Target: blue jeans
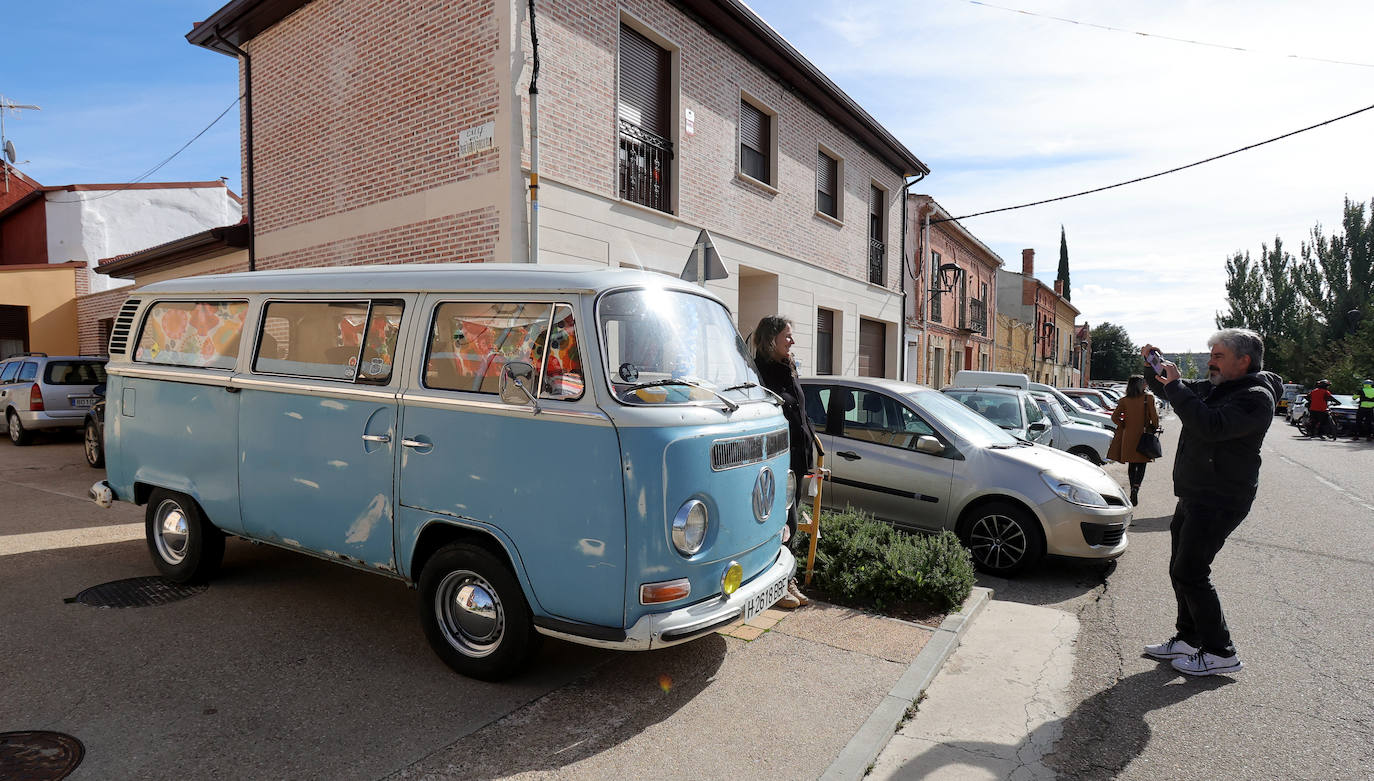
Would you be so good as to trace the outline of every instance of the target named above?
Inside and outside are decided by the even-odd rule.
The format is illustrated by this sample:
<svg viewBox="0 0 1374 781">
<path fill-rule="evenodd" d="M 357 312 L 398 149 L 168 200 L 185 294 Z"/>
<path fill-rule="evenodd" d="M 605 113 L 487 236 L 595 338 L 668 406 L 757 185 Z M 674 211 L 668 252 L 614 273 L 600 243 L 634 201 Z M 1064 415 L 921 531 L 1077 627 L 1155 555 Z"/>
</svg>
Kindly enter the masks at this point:
<svg viewBox="0 0 1374 781">
<path fill-rule="evenodd" d="M 1171 523 L 1171 553 L 1169 572 L 1177 603 L 1176 636 L 1195 647 L 1219 656 L 1231 656 L 1236 653 L 1216 591 L 1210 579 L 1211 565 L 1230 533 L 1237 528 L 1249 512 L 1251 502 L 1245 501 L 1240 506 L 1220 507 L 1180 498 Z"/>
</svg>

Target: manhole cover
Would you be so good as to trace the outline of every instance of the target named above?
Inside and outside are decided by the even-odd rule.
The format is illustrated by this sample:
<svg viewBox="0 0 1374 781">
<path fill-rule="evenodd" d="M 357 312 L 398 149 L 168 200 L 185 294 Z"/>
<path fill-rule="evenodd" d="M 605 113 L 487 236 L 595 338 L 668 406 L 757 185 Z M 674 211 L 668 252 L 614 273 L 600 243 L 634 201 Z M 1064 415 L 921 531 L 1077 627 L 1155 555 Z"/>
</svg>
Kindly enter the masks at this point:
<svg viewBox="0 0 1374 781">
<path fill-rule="evenodd" d="M 90 606 L 104 608 L 117 608 L 155 606 L 184 599 L 203 592 L 208 586 L 178 584 L 161 577 L 153 576 L 114 581 L 91 587 L 83 591 L 73 598 L 66 599 L 66 603 L 77 602 Z"/>
<path fill-rule="evenodd" d="M 0 732 L 0 777 L 9 781 L 54 781 L 65 778 L 79 765 L 84 756 L 84 746 L 77 738 L 62 733 L 39 731 Z"/>
</svg>

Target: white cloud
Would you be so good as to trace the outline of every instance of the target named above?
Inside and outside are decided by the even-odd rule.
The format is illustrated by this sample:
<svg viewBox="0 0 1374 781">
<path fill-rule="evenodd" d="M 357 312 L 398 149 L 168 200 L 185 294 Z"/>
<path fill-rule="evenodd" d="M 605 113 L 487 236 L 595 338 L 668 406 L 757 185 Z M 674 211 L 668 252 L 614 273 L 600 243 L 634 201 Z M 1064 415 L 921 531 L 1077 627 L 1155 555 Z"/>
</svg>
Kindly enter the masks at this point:
<svg viewBox="0 0 1374 781">
<path fill-rule="evenodd" d="M 754 0 L 753 7 L 933 169 L 921 186 L 956 216 L 1070 194 L 1184 165 L 1344 114 L 1371 102 L 1367 86 L 1374 69 L 1290 59 L 1288 54 L 1374 63 L 1365 38 L 1374 23 L 1374 3 L 1351 0 L 1295 4 L 1281 0 L 1105 4 L 1083 0 L 1007 0 L 1006 5 L 1131 30 L 1253 49 L 1246 53 L 1090 28 L 949 0 L 908 3 Z M 1367 151 L 1374 124 L 1373 111 L 1316 130 L 1179 173 L 1084 197 L 964 220 L 964 224 L 1018 270 L 1021 247 L 1035 247 L 1040 277 L 1051 280 L 1057 267 L 1059 226 L 1066 226 L 1075 304 L 1092 324 L 1107 320 L 1125 326 L 1137 342 L 1152 341 L 1170 350 L 1197 349 L 1215 328 L 1215 313 L 1225 309 L 1225 259 L 1237 250 L 1255 253 L 1278 234 L 1295 254 L 1315 223 L 1338 227 L 1344 197 L 1367 203 L 1374 195 L 1374 158 Z"/>
</svg>

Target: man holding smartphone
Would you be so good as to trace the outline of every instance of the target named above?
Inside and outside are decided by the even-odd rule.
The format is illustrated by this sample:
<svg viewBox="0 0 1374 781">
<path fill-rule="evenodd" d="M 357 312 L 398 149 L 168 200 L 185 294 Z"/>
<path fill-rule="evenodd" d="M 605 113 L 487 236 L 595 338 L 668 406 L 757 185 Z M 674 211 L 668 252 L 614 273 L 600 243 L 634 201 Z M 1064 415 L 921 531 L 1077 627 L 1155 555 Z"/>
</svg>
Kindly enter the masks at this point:
<svg viewBox="0 0 1374 781">
<path fill-rule="evenodd" d="M 1182 381 L 1177 365 L 1164 359 L 1157 349 L 1147 343 L 1141 353 L 1150 369 L 1145 375 L 1153 391 L 1168 398 L 1181 425 L 1173 469 L 1174 492 L 1178 500 L 1170 527 L 1171 539 L 1170 577 L 1177 603 L 1176 633 L 1170 640 L 1144 647 L 1146 656 L 1169 661 L 1178 672 L 1198 676 L 1237 672 L 1242 668 L 1215 589 L 1210 579 L 1211 565 L 1229 535 L 1246 517 L 1257 492 L 1261 444 L 1274 415 L 1275 404 L 1283 389 L 1279 376 L 1262 370 L 1264 343 L 1259 335 L 1247 329 L 1224 329 L 1207 340 L 1210 350 L 1207 380 Z"/>
</svg>

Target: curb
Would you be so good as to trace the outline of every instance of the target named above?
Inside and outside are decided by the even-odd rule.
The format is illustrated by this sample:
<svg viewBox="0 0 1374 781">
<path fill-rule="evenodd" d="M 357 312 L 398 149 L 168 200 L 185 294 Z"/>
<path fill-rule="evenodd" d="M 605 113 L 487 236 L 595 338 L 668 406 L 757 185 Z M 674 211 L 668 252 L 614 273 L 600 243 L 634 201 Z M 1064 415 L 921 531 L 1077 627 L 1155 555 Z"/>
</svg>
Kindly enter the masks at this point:
<svg viewBox="0 0 1374 781">
<path fill-rule="evenodd" d="M 991 588 L 974 587 L 958 613 L 948 615 L 905 672 L 820 778 L 824 781 L 847 781 L 863 778 L 905 718 L 908 710 L 924 692 L 958 645 L 969 624 L 993 596 Z"/>
</svg>

